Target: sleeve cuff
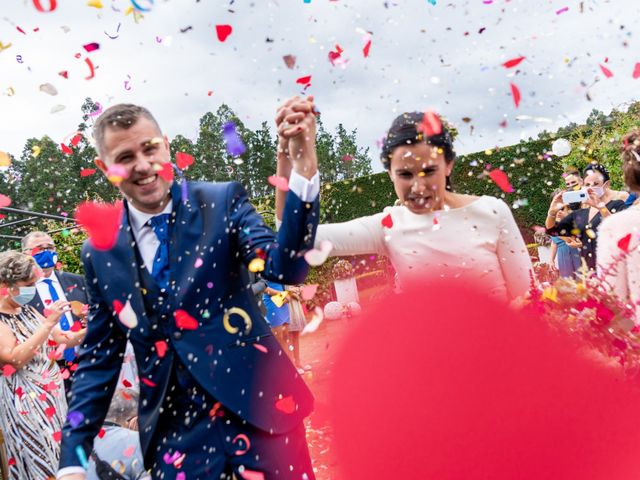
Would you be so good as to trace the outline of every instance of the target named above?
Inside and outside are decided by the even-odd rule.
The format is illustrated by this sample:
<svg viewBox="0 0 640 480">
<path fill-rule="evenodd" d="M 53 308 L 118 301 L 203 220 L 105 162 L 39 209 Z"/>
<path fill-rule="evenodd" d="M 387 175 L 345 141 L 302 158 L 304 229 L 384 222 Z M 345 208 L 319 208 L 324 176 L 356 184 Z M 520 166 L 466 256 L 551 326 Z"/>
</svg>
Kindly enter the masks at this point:
<svg viewBox="0 0 640 480">
<path fill-rule="evenodd" d="M 59 470 L 56 475 L 56 480 L 59 480 L 66 475 L 77 474 L 82 474 L 86 477 L 86 471 L 83 467 L 77 466 L 72 466 L 70 467 L 66 467 Z"/>
<path fill-rule="evenodd" d="M 292 170 L 289 180 L 289 189 L 304 202 L 314 202 L 320 191 L 320 177 L 318 172 L 309 180 Z"/>
</svg>

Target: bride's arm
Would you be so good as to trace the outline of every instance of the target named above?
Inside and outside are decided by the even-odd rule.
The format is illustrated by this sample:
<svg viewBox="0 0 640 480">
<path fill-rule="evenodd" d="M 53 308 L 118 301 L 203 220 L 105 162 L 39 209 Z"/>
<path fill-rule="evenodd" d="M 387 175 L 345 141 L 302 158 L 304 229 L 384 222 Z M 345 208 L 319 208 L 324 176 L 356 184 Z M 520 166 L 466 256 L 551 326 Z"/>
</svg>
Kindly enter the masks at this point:
<svg viewBox="0 0 640 480">
<path fill-rule="evenodd" d="M 362 217 L 346 222 L 340 223 L 319 225 L 317 231 L 315 241 L 315 247 L 320 249 L 323 241 L 328 240 L 333 246 L 330 256 L 342 256 L 366 254 L 386 254 L 384 235 L 384 230 L 381 223 L 384 213 L 381 213 L 370 216 Z"/>
</svg>

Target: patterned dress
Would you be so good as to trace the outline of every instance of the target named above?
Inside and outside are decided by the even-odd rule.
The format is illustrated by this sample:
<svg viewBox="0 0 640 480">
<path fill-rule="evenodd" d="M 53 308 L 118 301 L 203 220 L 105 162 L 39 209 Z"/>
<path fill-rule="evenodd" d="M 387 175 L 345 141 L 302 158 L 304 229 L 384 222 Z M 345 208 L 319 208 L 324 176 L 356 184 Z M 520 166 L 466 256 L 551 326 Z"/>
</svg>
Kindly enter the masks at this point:
<svg viewBox="0 0 640 480">
<path fill-rule="evenodd" d="M 50 349 L 44 344 L 30 362 L 8 377 L 0 376 L 0 427 L 4 433 L 6 453 L 9 460 L 9 480 L 44 480 L 55 475 L 58 468 L 61 430 L 67 414 L 67 407 L 61 373 L 55 361 L 50 361 L 47 354 Z M 22 312 L 14 315 L 0 313 L 0 321 L 10 327 L 17 340 L 21 343 L 31 337 L 41 324 L 32 307 L 23 307 Z"/>
</svg>

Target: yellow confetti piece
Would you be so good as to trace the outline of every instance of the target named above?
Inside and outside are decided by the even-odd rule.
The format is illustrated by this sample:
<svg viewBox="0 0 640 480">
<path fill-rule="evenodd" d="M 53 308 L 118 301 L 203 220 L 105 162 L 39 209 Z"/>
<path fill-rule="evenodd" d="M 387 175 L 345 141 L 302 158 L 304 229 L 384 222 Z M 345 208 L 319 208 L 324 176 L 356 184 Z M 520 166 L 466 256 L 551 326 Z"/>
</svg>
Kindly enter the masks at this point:
<svg viewBox="0 0 640 480">
<path fill-rule="evenodd" d="M 5 152 L 0 151 L 0 167 L 7 167 L 11 165 L 11 160 L 9 155 Z"/>
<path fill-rule="evenodd" d="M 37 145 L 34 145 L 32 148 L 32 153 L 33 157 L 37 158 L 41 152 L 41 147 Z"/>
<path fill-rule="evenodd" d="M 0 52 L 7 49 L 12 46 L 12 43 L 9 43 L 5 45 L 3 42 L 0 42 Z"/>
<path fill-rule="evenodd" d="M 5 92 L 5 95 L 10 96 L 16 95 L 15 94 L 15 89 L 12 87 L 8 87 Z"/>
<path fill-rule="evenodd" d="M 90 0 L 87 2 L 87 6 L 99 9 L 103 8 L 103 5 L 101 1 L 99 0 Z"/>
<path fill-rule="evenodd" d="M 265 263 L 263 259 L 256 257 L 249 263 L 248 268 L 250 272 L 256 273 L 264 271 Z"/>
<path fill-rule="evenodd" d="M 596 233 L 591 229 L 587 229 L 586 232 L 585 232 L 588 237 L 593 240 L 594 239 L 596 238 Z"/>
<path fill-rule="evenodd" d="M 283 306 L 286 298 L 289 294 L 289 292 L 285 291 L 282 292 L 274 295 L 270 297 L 274 304 L 279 308 Z"/>
<path fill-rule="evenodd" d="M 557 289 L 554 287 L 548 287 L 543 290 L 542 300 L 549 300 L 553 302 L 557 303 Z"/>
<path fill-rule="evenodd" d="M 231 334 L 235 334 L 239 332 L 239 328 L 232 326 L 230 322 L 230 316 L 234 314 L 240 316 L 244 320 L 245 326 L 245 335 L 251 331 L 252 325 L 252 321 L 250 317 L 245 310 L 238 307 L 233 307 L 224 313 L 223 318 L 223 325 L 226 331 Z"/>
<path fill-rule="evenodd" d="M 485 155 L 489 156 L 493 154 L 493 151 L 490 149 L 488 149 L 484 151 Z"/>
</svg>

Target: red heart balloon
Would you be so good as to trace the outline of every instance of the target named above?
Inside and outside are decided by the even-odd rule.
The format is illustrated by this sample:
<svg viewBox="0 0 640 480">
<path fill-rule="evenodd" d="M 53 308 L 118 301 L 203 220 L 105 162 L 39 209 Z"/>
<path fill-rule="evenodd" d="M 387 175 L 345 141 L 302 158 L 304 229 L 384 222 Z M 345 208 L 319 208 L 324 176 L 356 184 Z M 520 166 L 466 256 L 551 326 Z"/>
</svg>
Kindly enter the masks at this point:
<svg viewBox="0 0 640 480">
<path fill-rule="evenodd" d="M 84 202 L 79 205 L 75 214 L 75 219 L 88 234 L 89 240 L 94 247 L 99 250 L 110 250 L 116 243 L 122 219 L 123 209 L 123 204 L 120 200 L 113 204 L 107 204 L 95 202 Z"/>
<path fill-rule="evenodd" d="M 352 329 L 332 368 L 331 402 L 338 464 L 342 470 L 333 476 L 352 479 L 411 478 L 442 480 L 547 480 L 569 479 L 592 480 L 630 480 L 640 477 L 640 458 L 637 454 L 640 393 L 635 385 L 623 380 L 620 369 L 587 356 L 574 343 L 552 331 L 535 316 L 513 310 L 463 286 L 423 285 L 419 288 L 366 309 L 360 324 Z M 410 324 L 400 325 L 392 319 L 411 319 Z"/>
<path fill-rule="evenodd" d="M 216 25 L 216 33 L 218 38 L 220 42 L 224 42 L 232 32 L 233 28 L 229 25 Z"/>
</svg>

